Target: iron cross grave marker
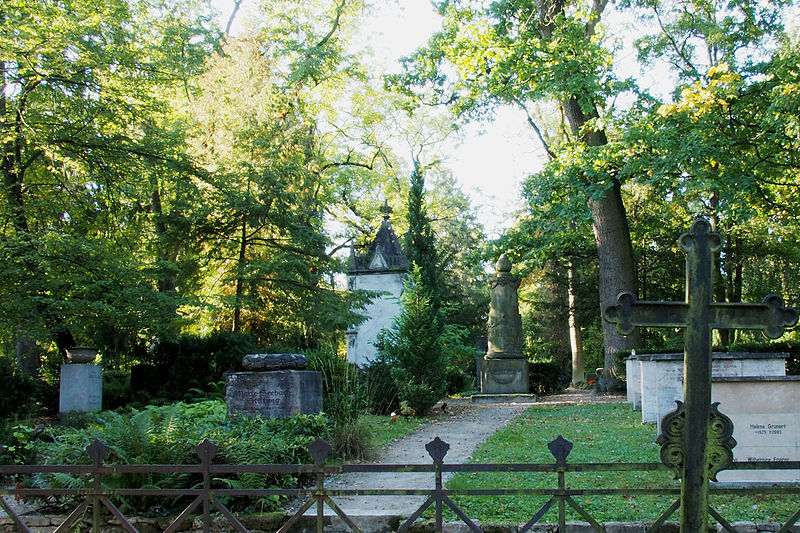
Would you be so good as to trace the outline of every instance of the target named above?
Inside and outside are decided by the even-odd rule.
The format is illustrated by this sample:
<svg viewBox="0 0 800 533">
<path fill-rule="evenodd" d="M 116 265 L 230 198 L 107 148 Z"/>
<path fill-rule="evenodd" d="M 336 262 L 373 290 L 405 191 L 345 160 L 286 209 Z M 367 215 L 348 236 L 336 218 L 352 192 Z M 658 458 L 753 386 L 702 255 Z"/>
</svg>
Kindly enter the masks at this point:
<svg viewBox="0 0 800 533">
<path fill-rule="evenodd" d="M 616 304 L 605 309 L 604 316 L 623 335 L 630 334 L 636 326 L 683 328 L 685 337 L 684 360 L 684 405 L 663 419 L 680 417 L 680 437 L 672 465 L 678 469 L 681 480 L 680 523 L 682 533 L 707 533 L 708 507 L 708 482 L 723 465 L 710 462 L 709 443 L 709 418 L 719 419 L 719 412 L 711 406 L 711 379 L 712 329 L 749 329 L 762 330 L 769 338 L 779 338 L 787 327 L 793 326 L 799 320 L 796 309 L 784 307 L 783 301 L 778 295 L 769 295 L 760 303 L 714 303 L 713 298 L 712 268 L 714 252 L 720 249 L 722 242 L 719 234 L 712 232 L 709 222 L 698 218 L 688 232 L 680 236 L 677 244 L 687 253 L 686 266 L 686 296 L 684 302 L 661 302 L 639 301 L 630 292 L 623 292 L 618 296 Z M 719 438 L 725 442 L 711 443 L 711 446 L 732 446 L 736 443 L 730 439 L 730 432 L 723 431 Z"/>
</svg>

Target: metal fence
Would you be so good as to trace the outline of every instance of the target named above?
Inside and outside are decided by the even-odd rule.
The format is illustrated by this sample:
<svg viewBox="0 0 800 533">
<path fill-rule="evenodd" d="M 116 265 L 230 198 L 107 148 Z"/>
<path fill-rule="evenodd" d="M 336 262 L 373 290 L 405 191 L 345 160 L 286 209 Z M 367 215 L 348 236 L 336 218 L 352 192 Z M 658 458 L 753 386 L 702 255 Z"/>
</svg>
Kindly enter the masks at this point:
<svg viewBox="0 0 800 533">
<path fill-rule="evenodd" d="M 670 503 L 646 531 L 655 533 L 679 508 L 680 486 L 649 488 L 578 488 L 570 482 L 569 474 L 592 472 L 597 473 L 672 470 L 661 463 L 569 463 L 567 459 L 573 444 L 560 436 L 548 445 L 556 462 L 549 464 L 448 464 L 443 461 L 450 446 L 438 438 L 425 445 L 433 463 L 400 465 L 366 464 L 325 465 L 331 447 L 320 438 L 308 447 L 315 464 L 303 465 L 255 464 L 216 464 L 212 462 L 218 447 L 207 440 L 195 447 L 201 463 L 188 465 L 139 465 L 103 464 L 109 448 L 98 440 L 87 448 L 90 465 L 44 465 L 0 466 L 0 475 L 9 476 L 62 473 L 88 476 L 91 486 L 79 488 L 12 488 L 0 490 L 0 494 L 28 499 L 40 497 L 66 496 L 77 505 L 55 531 L 67 531 L 90 512 L 93 531 L 99 531 L 102 524 L 101 509 L 105 507 L 125 531 L 136 532 L 136 528 L 118 508 L 119 497 L 189 497 L 193 499 L 164 531 L 168 533 L 180 530 L 191 516 L 200 519 L 204 533 L 211 530 L 213 508 L 228 520 L 233 530 L 245 533 L 249 531 L 224 502 L 230 498 L 283 496 L 304 498 L 304 503 L 276 532 L 283 533 L 290 531 L 304 514 L 315 506 L 317 533 L 323 533 L 324 509 L 327 505 L 356 533 L 361 533 L 356 524 L 331 498 L 339 496 L 424 496 L 425 502 L 399 526 L 398 532 L 406 532 L 429 508 L 433 508 L 435 530 L 441 533 L 443 526 L 443 510 L 447 507 L 474 532 L 481 533 L 481 528 L 461 510 L 451 497 L 458 496 L 486 496 L 521 495 L 546 497 L 546 503 L 532 513 L 520 533 L 528 532 L 553 506 L 557 507 L 559 532 L 565 532 L 567 507 L 571 507 L 599 533 L 607 531 L 575 498 L 587 496 L 635 496 L 648 494 L 665 496 Z M 558 482 L 551 488 L 500 487 L 488 489 L 449 490 L 444 487 L 442 475 L 447 472 L 480 473 L 509 472 L 554 474 Z M 434 481 L 433 486 L 419 489 L 333 489 L 326 487 L 326 476 L 351 472 L 432 472 Z M 301 489 L 241 489 L 212 487 L 213 476 L 244 473 L 305 475 L 316 481 L 312 487 Z M 104 477 L 114 474 L 180 473 L 196 475 L 201 481 L 192 489 L 112 488 L 104 484 Z M 800 494 L 800 482 L 765 485 L 712 486 L 711 494 Z M 800 461 L 785 462 L 735 462 L 729 469 L 746 470 L 800 470 Z M 0 504 L 13 520 L 20 532 L 31 532 L 23 516 L 19 516 L 1 497 Z M 800 497 L 798 510 L 781 525 L 778 533 L 788 533 L 800 518 Z M 730 533 L 740 533 L 713 509 L 710 515 Z"/>
</svg>

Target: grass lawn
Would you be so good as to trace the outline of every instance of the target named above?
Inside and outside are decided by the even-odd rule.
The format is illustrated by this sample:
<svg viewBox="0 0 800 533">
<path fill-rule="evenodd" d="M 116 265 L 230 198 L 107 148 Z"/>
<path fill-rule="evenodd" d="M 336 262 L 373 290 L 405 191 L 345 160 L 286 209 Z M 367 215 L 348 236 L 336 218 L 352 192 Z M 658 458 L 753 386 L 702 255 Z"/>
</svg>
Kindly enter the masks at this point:
<svg viewBox="0 0 800 533">
<path fill-rule="evenodd" d="M 546 405 L 533 406 L 489 439 L 473 456 L 473 463 L 554 463 L 554 459 L 547 447 L 548 443 L 560 435 L 575 444 L 567 460 L 571 463 L 598 462 L 660 462 L 654 424 L 642 425 L 640 415 L 627 404 Z M 601 523 L 612 521 L 654 521 L 677 497 L 649 495 L 618 496 L 575 496 L 576 501 Z M 723 495 L 711 496 L 711 504 L 727 521 L 773 521 L 784 522 L 795 513 L 800 505 L 797 495 L 776 495 L 756 494 L 749 497 Z M 550 498 L 545 496 L 461 496 L 453 499 L 471 518 L 486 522 L 525 523 Z M 567 488 L 630 488 L 679 487 L 669 471 L 635 472 L 605 472 L 567 473 Z M 447 484 L 448 489 L 535 488 L 557 489 L 556 474 L 531 473 L 462 473 L 453 477 Z M 559 521 L 555 504 L 542 519 L 540 523 L 553 523 Z M 567 521 L 585 521 L 568 506 Z M 669 520 L 679 520 L 677 510 Z M 447 520 L 458 520 L 450 512 Z"/>
</svg>

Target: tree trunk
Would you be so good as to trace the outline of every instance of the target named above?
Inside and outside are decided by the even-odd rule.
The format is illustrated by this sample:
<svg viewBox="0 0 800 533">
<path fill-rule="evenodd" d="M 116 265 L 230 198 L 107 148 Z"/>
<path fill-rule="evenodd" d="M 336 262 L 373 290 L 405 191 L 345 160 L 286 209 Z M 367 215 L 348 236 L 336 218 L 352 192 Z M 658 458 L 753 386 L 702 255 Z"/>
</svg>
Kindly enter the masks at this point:
<svg viewBox="0 0 800 533">
<path fill-rule="evenodd" d="M 247 224 L 245 218 L 243 217 L 241 228 L 241 239 L 237 267 L 236 287 L 235 292 L 234 315 L 233 319 L 232 332 L 236 333 L 240 332 L 241 326 L 241 316 L 242 302 L 244 290 L 244 276 L 246 256 L 247 240 Z"/>
<path fill-rule="evenodd" d="M 599 294 L 601 308 L 614 304 L 619 293 L 625 291 L 636 292 L 633 255 L 629 229 L 621 196 L 621 185 L 616 181 L 604 198 L 588 201 L 593 220 L 593 227 L 597 246 L 599 266 Z M 617 332 L 615 325 L 603 320 L 602 327 L 604 342 L 604 373 L 607 378 L 613 378 L 619 374 L 615 358 L 616 353 L 630 350 L 636 346 L 638 341 L 638 330 L 627 336 L 623 336 Z"/>
<path fill-rule="evenodd" d="M 578 283 L 578 278 L 577 269 L 573 260 L 570 259 L 568 265 L 568 300 L 569 332 L 572 361 L 572 370 L 571 387 L 577 387 L 585 381 L 584 354 L 582 344 L 582 335 L 577 314 L 577 306 L 576 287 Z"/>
<path fill-rule="evenodd" d="M 614 304 L 619 293 L 625 291 L 636 293 L 635 270 L 630 232 L 621 193 L 621 184 L 613 178 L 612 186 L 602 198 L 587 200 L 593 220 L 593 229 L 597 246 L 599 266 L 599 293 L 601 312 L 604 307 Z M 628 336 L 619 335 L 614 325 L 603 320 L 602 327 L 604 342 L 604 372 L 608 386 L 613 386 L 612 382 L 619 373 L 615 359 L 616 353 L 630 350 L 638 344 L 638 329 Z M 592 118 L 598 117 L 595 111 L 586 116 L 575 96 L 561 103 L 573 134 L 579 135 L 584 125 Z M 595 130 L 582 134 L 582 140 L 589 146 L 601 146 L 608 143 L 604 130 Z"/>
</svg>

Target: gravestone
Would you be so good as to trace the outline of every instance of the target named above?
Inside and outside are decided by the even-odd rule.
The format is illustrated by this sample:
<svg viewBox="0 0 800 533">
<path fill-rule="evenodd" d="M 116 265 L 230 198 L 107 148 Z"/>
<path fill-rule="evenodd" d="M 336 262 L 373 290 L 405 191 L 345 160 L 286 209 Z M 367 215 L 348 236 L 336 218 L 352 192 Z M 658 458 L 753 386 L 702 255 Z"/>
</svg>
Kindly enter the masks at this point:
<svg viewBox="0 0 800 533">
<path fill-rule="evenodd" d="M 102 370 L 100 366 L 90 363 L 69 363 L 61 365 L 60 376 L 59 414 L 65 414 L 73 412 L 84 413 L 99 411 L 102 406 Z"/>
<path fill-rule="evenodd" d="M 226 379 L 226 402 L 229 415 L 260 416 L 268 418 L 277 418 L 301 414 L 316 414 L 322 411 L 322 378 L 320 372 L 303 370 L 308 366 L 305 356 L 298 354 L 248 354 L 243 358 L 242 365 L 249 371 L 229 373 Z"/>
<path fill-rule="evenodd" d="M 734 459 L 742 462 L 763 461 L 800 461 L 800 376 L 745 376 L 740 377 L 714 378 L 712 389 L 712 401 L 720 404 L 734 424 L 733 438 L 737 441 L 737 446 L 733 449 Z M 800 482 L 800 470 L 774 470 L 728 470 L 720 472 L 717 476 L 719 482 Z"/>
<path fill-rule="evenodd" d="M 639 366 L 642 423 L 657 423 L 657 432 L 661 433 L 661 422 L 664 416 L 675 408 L 675 400 L 683 400 L 684 357 L 682 353 L 665 353 L 661 354 L 642 354 L 638 356 Z M 735 353 L 713 352 L 712 357 L 712 377 L 771 376 L 783 376 L 786 372 L 785 361 L 789 353 Z"/>
<path fill-rule="evenodd" d="M 529 375 L 528 362 L 522 352 L 522 324 L 519 309 L 517 290 L 521 280 L 511 274 L 511 263 L 503 253 L 496 263 L 496 274 L 489 280 L 492 291 L 490 305 L 487 340 L 488 346 L 482 366 L 481 387 L 481 394 L 527 394 L 529 390 Z"/>
</svg>

